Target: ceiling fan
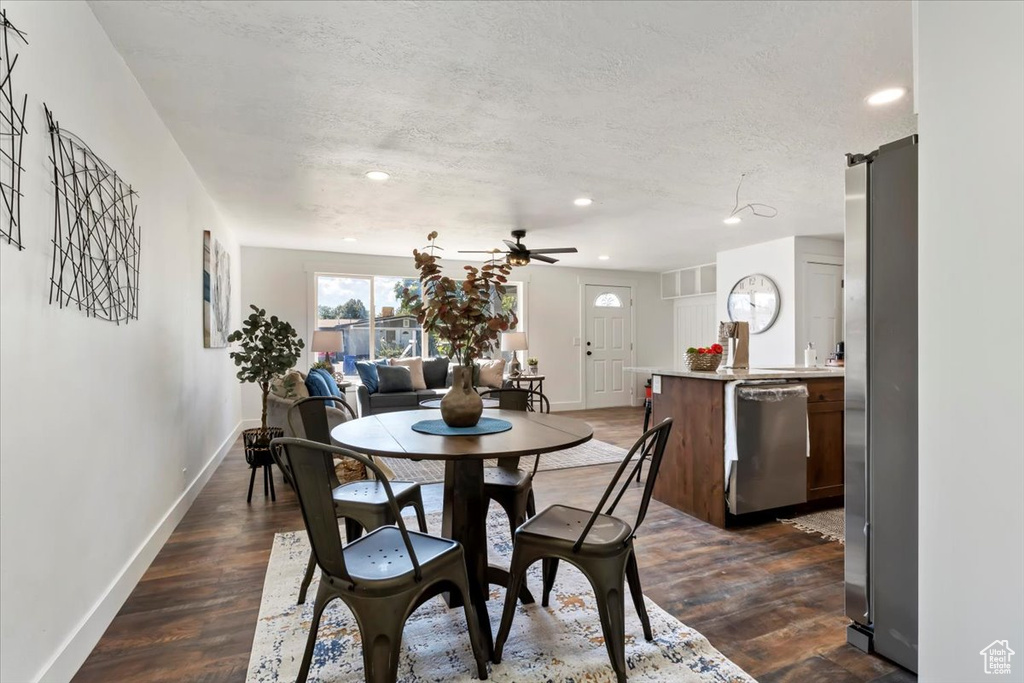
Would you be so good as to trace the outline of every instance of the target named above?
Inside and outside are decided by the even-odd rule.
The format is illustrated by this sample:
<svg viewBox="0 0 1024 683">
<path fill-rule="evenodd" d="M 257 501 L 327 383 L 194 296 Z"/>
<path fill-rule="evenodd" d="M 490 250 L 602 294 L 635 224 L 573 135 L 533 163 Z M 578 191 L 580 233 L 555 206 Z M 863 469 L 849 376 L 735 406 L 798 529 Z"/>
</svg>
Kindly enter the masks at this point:
<svg viewBox="0 0 1024 683">
<path fill-rule="evenodd" d="M 518 229 L 511 232 L 512 236 L 516 239 L 515 243 L 507 239 L 503 240 L 508 249 L 504 251 L 499 249 L 495 249 L 484 251 L 460 251 L 459 253 L 507 254 L 506 260 L 509 265 L 516 266 L 526 266 L 533 260 L 554 264 L 559 260 L 545 254 L 562 253 L 577 253 L 577 249 L 573 247 L 538 249 L 531 250 L 521 243 L 521 239 L 526 236 L 526 231 Z"/>
</svg>

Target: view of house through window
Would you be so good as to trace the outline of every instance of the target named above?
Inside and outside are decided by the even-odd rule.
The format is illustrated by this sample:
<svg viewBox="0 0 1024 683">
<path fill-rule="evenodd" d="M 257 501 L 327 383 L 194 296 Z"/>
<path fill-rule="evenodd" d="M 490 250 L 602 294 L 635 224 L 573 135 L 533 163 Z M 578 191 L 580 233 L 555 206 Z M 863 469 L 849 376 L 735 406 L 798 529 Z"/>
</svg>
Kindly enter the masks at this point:
<svg viewBox="0 0 1024 683">
<path fill-rule="evenodd" d="M 405 287 L 416 288 L 419 284 L 418 279 L 393 276 L 363 276 L 316 274 L 316 330 L 340 330 L 343 336 L 343 351 L 331 355 L 332 363 L 347 375 L 356 373 L 355 363 L 360 360 L 421 356 L 447 356 L 449 351 L 443 341 L 425 333 L 412 314 L 402 306 L 401 293 Z M 503 296 L 494 294 L 493 303 L 505 311 L 515 310 L 519 319 L 523 319 L 522 302 L 519 295 L 521 289 L 519 283 L 509 283 Z M 502 353 L 496 348 L 492 355 L 510 360 L 511 352 Z"/>
</svg>

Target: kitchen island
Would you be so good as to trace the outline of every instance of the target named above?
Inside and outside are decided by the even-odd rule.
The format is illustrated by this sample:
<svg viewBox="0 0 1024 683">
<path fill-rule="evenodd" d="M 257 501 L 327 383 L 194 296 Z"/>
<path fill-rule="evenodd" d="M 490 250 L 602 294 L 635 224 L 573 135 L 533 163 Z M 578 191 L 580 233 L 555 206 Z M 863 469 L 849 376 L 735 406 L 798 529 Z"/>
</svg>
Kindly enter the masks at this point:
<svg viewBox="0 0 1024 683">
<path fill-rule="evenodd" d="M 806 385 L 807 446 L 804 501 L 833 499 L 840 503 L 843 495 L 843 449 L 844 377 L 842 368 L 773 368 L 720 372 L 698 372 L 677 368 L 637 367 L 627 370 L 652 376 L 652 425 L 670 416 L 674 423 L 653 492 L 654 498 L 699 519 L 724 528 L 729 520 L 726 493 L 729 483 L 726 468 L 726 416 L 734 411 L 726 409 L 727 388 L 747 385 L 769 380 Z M 800 438 L 804 430 L 790 438 Z"/>
</svg>

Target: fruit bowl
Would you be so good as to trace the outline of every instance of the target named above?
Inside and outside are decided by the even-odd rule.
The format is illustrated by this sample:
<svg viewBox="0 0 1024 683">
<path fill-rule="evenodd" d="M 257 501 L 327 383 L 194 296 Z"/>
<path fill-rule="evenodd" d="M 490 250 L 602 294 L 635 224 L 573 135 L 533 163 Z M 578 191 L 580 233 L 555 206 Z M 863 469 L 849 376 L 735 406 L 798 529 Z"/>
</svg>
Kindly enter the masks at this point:
<svg viewBox="0 0 1024 683">
<path fill-rule="evenodd" d="M 693 371 L 716 371 L 721 363 L 723 354 L 720 353 L 716 354 L 708 353 L 704 354 L 688 353 L 684 357 L 684 363 L 687 369 Z"/>
</svg>

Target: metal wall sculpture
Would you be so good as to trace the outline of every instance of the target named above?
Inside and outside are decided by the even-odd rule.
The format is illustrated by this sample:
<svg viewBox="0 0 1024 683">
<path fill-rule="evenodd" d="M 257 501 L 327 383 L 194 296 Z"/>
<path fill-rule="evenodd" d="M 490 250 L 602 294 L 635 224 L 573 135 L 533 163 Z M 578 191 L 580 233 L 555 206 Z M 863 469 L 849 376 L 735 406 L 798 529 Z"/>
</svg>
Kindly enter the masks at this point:
<svg viewBox="0 0 1024 683">
<path fill-rule="evenodd" d="M 90 316 L 118 323 L 138 318 L 138 287 L 140 250 L 139 227 L 136 223 L 136 192 L 80 138 L 59 126 L 44 104 L 51 140 L 55 201 L 54 250 L 51 271 L 50 302 L 61 306 L 76 306 Z"/>
<path fill-rule="evenodd" d="M 14 50 L 19 42 L 27 44 L 26 34 L 15 27 L 7 18 L 5 10 L 0 10 L 0 196 L 0 240 L 22 249 L 20 210 L 21 204 L 22 144 L 26 129 L 24 124 L 27 101 L 27 93 L 18 103 L 13 86 L 13 74 L 19 55 Z"/>
</svg>

